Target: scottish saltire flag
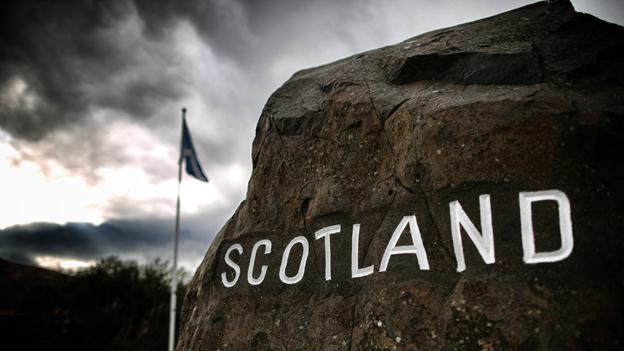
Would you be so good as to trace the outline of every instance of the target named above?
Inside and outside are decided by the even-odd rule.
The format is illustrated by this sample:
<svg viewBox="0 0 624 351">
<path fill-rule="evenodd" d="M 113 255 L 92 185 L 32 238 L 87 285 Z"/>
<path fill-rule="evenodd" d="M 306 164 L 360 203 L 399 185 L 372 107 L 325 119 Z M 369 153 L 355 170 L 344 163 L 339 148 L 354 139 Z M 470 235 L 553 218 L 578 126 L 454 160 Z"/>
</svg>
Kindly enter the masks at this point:
<svg viewBox="0 0 624 351">
<path fill-rule="evenodd" d="M 182 136 L 181 147 L 180 162 L 185 162 L 185 168 L 187 173 L 192 176 L 199 180 L 207 182 L 209 181 L 202 168 L 199 162 L 191 137 L 190 133 L 187 126 L 185 118 L 183 118 L 182 123 Z"/>
</svg>

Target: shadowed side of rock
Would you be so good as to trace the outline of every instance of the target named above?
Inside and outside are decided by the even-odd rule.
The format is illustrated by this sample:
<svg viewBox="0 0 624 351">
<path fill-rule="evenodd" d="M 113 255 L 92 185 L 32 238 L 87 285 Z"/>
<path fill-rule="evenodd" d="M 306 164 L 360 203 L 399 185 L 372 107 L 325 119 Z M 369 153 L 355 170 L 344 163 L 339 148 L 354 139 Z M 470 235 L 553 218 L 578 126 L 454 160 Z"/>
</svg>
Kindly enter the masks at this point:
<svg viewBox="0 0 624 351">
<path fill-rule="evenodd" d="M 575 11 L 568 2 L 537 3 L 482 20 L 427 33 L 398 44 L 360 54 L 327 65 L 298 72 L 269 98 L 258 122 L 252 153 L 253 168 L 246 199 L 214 240 L 193 279 L 185 299 L 178 350 L 232 350 L 511 349 L 618 349 L 622 344 L 624 310 L 619 299 L 623 295 L 622 222 L 624 87 L 623 28 Z M 533 264 L 523 262 L 519 192 L 557 189 L 569 197 L 575 245 L 570 256 L 558 262 Z M 496 262 L 487 265 L 471 240 L 462 233 L 466 270 L 458 273 L 448 205 L 457 200 L 477 228 L 481 228 L 479 195 L 490 194 Z M 391 236 L 404 216 L 415 215 L 430 269 L 424 269 L 414 254 L 393 255 L 385 272 L 379 269 Z M 556 205 L 552 200 L 533 204 L 533 226 L 537 250 L 545 252 L 562 246 Z M 310 245 L 303 280 L 291 285 L 280 280 L 280 266 L 288 243 L 302 235 Z M 325 243 L 315 238 L 316 230 L 339 224 L 341 232 L 331 235 L 331 280 L 326 280 Z M 271 241 L 270 254 L 263 247 L 256 252 L 252 276 L 259 277 L 262 264 L 268 266 L 262 284 L 250 285 L 247 275 L 253 246 L 263 238 Z M 354 279 L 351 253 L 354 224 L 359 224 L 358 268 L 374 265 L 374 273 Z M 238 243 L 243 250 L 229 255 L 240 267 L 240 277 L 232 288 L 223 286 L 222 273 L 231 280 L 235 272 L 225 261 L 226 252 Z M 297 244 L 291 249 L 285 275 L 295 276 L 304 250 Z M 409 234 L 402 235 L 397 245 L 410 245 Z"/>
</svg>

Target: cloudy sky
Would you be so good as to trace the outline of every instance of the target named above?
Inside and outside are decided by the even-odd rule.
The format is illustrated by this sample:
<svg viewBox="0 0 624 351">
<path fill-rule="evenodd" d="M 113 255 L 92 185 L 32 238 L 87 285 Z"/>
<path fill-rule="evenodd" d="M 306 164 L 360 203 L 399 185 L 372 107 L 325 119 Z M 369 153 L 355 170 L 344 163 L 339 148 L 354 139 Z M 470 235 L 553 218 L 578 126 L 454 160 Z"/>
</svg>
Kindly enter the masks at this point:
<svg viewBox="0 0 624 351">
<path fill-rule="evenodd" d="M 384 1 L 198 0 L 40 1 L 22 0 L 3 5 L 0 25 L 0 257 L 54 268 L 79 266 L 110 254 L 143 262 L 157 258 L 170 259 L 173 228 L 181 107 L 187 107 L 189 123 L 200 159 L 212 182 L 207 185 L 187 177 L 182 189 L 181 263 L 191 271 L 198 265 L 212 238 L 244 198 L 251 169 L 251 146 L 257 119 L 268 96 L 296 71 L 329 62 L 360 52 L 405 40 L 420 33 L 489 16 L 533 2 L 517 0 L 433 1 Z M 573 0 L 576 11 L 587 12 L 611 22 L 624 24 L 624 7 L 619 0 Z"/>
</svg>

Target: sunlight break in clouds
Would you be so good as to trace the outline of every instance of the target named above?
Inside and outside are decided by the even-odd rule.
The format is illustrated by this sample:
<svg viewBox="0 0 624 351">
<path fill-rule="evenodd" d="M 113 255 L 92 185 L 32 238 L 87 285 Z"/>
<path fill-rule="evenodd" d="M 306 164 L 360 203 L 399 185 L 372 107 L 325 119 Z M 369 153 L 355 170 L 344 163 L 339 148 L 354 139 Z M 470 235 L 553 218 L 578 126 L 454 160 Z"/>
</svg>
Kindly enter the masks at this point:
<svg viewBox="0 0 624 351">
<path fill-rule="evenodd" d="M 80 175 L 72 174 L 54 160 L 48 160 L 42 165 L 29 161 L 19 160 L 19 153 L 8 144 L 4 143 L 0 145 L 0 169 L 4 170 L 0 176 L 0 191 L 4 199 L 1 203 L 0 229 L 16 224 L 24 224 L 34 222 L 64 223 L 69 222 L 89 222 L 97 224 L 108 218 L 123 215 L 138 215 L 170 216 L 174 211 L 174 204 L 177 188 L 177 182 L 175 178 L 175 159 L 161 161 L 172 163 L 172 179 L 155 182 L 150 182 L 150 175 L 140 168 L 130 165 L 113 168 L 99 168 L 95 173 L 99 180 L 94 183 Z M 207 208 L 216 206 L 229 200 L 213 183 L 202 183 L 190 180 L 182 184 L 183 214 L 192 214 Z M 220 181 L 226 190 L 233 191 L 246 181 L 246 175 L 242 167 L 235 165 L 213 170 L 210 176 Z M 117 130 L 123 136 L 123 127 L 109 133 L 114 136 Z M 119 213 L 116 209 L 120 204 L 125 213 Z M 136 150 L 130 147 L 130 152 L 140 152 Z"/>
<path fill-rule="evenodd" d="M 39 165 L 30 161 L 19 161 L 19 153 L 8 144 L 4 143 L 0 145 L 0 191 L 3 199 L 0 203 L 0 229 L 17 224 L 24 224 L 37 221 L 43 221 L 61 223 L 73 220 L 79 220 L 98 223 L 103 220 L 100 211 L 92 206 L 98 199 L 88 192 L 89 186 L 81 176 L 66 174 L 64 169 L 55 162 L 51 161 L 47 162 L 46 172 L 48 176 L 44 175 Z"/>
<path fill-rule="evenodd" d="M 76 271 L 94 266 L 95 266 L 96 262 L 92 260 L 88 261 L 84 261 L 68 258 L 60 257 L 42 256 L 38 256 L 34 259 L 40 267 L 57 270 L 66 271 Z"/>
</svg>

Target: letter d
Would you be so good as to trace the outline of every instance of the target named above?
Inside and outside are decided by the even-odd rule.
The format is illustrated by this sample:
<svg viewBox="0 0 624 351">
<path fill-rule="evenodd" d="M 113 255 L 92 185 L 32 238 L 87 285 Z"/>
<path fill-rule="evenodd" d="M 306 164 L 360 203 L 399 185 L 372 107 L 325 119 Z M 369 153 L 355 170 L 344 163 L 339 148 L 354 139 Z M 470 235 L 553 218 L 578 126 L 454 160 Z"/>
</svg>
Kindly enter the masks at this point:
<svg viewBox="0 0 624 351">
<path fill-rule="evenodd" d="M 547 191 L 529 192 L 523 192 L 519 193 L 519 200 L 521 224 L 522 242 L 524 254 L 524 262 L 530 264 L 561 261 L 569 256 L 573 249 L 573 239 L 570 203 L 565 193 L 558 190 L 545 190 Z M 561 240 L 561 246 L 558 250 L 547 252 L 535 253 L 535 242 L 532 218 L 532 202 L 547 201 L 549 200 L 556 201 L 558 205 L 559 225 Z"/>
</svg>

